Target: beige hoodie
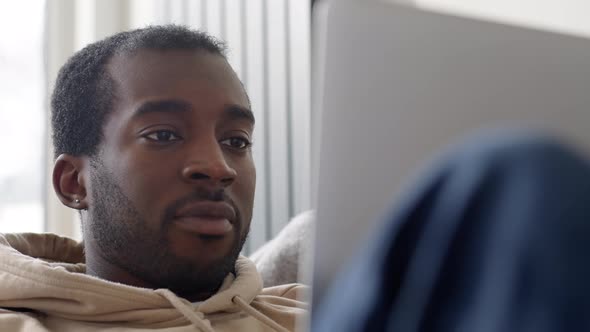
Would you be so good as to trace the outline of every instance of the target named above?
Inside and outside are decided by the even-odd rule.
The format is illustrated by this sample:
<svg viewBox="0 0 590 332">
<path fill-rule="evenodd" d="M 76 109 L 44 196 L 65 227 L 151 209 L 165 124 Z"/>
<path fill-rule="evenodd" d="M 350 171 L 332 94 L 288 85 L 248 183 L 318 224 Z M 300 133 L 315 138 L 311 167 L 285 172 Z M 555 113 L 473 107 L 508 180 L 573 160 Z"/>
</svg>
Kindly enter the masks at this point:
<svg viewBox="0 0 590 332">
<path fill-rule="evenodd" d="M 306 290 L 304 286 L 294 284 L 262 289 L 261 279 L 253 263 L 245 257 L 240 257 L 236 263 L 236 276 L 228 275 L 217 294 L 206 300 L 195 304 L 178 297 L 166 288 L 155 290 L 130 286 L 107 281 L 86 275 L 82 245 L 70 239 L 50 234 L 0 234 L 0 331 L 58 331 L 62 332 L 77 331 L 132 331 L 155 330 L 171 332 L 178 331 L 293 331 L 295 322 L 306 315 L 306 305 L 295 298 Z"/>
</svg>

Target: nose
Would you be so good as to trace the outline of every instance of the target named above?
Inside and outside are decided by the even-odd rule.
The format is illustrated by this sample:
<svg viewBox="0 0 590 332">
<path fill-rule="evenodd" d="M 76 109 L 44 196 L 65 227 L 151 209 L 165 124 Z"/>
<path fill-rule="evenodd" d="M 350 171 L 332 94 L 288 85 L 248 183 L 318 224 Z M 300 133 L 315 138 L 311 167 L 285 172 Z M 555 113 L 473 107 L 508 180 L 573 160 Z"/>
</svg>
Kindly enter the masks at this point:
<svg viewBox="0 0 590 332">
<path fill-rule="evenodd" d="M 212 182 L 212 185 L 226 187 L 232 184 L 235 180 L 237 173 L 233 168 L 229 166 L 222 151 L 216 143 L 214 146 L 210 145 L 204 148 L 195 149 L 187 161 L 182 170 L 182 176 L 184 180 L 191 183 L 200 182 Z"/>
</svg>

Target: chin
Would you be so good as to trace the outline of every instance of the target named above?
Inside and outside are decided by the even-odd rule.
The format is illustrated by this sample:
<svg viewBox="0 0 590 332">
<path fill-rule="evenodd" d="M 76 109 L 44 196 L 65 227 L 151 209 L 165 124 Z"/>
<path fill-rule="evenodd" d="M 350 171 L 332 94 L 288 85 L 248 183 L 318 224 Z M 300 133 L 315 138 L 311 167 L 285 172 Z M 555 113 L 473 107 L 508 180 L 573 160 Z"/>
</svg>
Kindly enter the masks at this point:
<svg viewBox="0 0 590 332">
<path fill-rule="evenodd" d="M 171 250 L 172 254 L 177 257 L 179 261 L 190 262 L 190 264 L 203 269 L 212 268 L 216 265 L 221 264 L 227 264 L 228 260 L 234 262 L 241 250 L 241 245 L 237 242 L 233 235 L 222 238 L 200 237 L 193 237 L 177 239 L 173 238 Z"/>
<path fill-rule="evenodd" d="M 181 289 L 185 291 L 189 289 L 195 290 L 218 286 L 228 273 L 233 272 L 235 268 L 235 262 L 239 254 L 236 254 L 236 248 L 230 248 L 223 252 L 193 252 L 193 254 L 170 252 L 167 256 L 160 257 L 159 262 L 155 262 L 159 268 L 157 272 L 151 271 L 155 280 L 157 280 L 156 284 L 172 289 Z"/>
<path fill-rule="evenodd" d="M 223 237 L 187 236 L 189 237 L 173 238 L 171 243 L 173 247 L 173 251 L 178 255 L 189 259 L 193 257 L 204 258 L 208 257 L 217 258 L 226 256 L 235 250 L 236 242 L 233 234 Z"/>
</svg>

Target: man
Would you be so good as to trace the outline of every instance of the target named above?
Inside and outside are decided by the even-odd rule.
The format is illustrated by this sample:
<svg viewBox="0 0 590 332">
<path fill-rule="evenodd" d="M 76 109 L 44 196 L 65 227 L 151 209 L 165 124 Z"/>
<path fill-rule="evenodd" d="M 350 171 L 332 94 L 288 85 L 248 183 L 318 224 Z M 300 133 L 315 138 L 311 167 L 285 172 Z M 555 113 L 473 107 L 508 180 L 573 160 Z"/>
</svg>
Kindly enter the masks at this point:
<svg viewBox="0 0 590 332">
<path fill-rule="evenodd" d="M 51 235 L 20 234 L 1 236 L 0 299 L 0 325 L 3 331 L 97 331 L 117 326 L 123 330 L 164 329 L 168 331 L 234 331 L 293 330 L 296 319 L 305 314 L 304 304 L 295 298 L 302 286 L 290 285 L 262 290 L 260 278 L 252 262 L 239 254 L 249 231 L 255 187 L 255 171 L 251 151 L 254 120 L 246 91 L 225 58 L 222 44 L 202 33 L 177 26 L 160 26 L 124 32 L 90 45 L 73 56 L 60 71 L 52 98 L 52 124 L 56 159 L 53 174 L 54 190 L 63 204 L 80 211 L 84 244 Z"/>
</svg>

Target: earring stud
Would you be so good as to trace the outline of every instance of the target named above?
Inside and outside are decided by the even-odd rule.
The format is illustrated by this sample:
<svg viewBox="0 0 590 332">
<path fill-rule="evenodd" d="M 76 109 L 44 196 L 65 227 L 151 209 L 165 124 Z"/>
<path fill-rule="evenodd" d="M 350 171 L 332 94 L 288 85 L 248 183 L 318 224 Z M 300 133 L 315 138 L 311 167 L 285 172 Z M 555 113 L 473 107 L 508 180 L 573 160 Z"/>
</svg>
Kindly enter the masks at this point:
<svg viewBox="0 0 590 332">
<path fill-rule="evenodd" d="M 79 199 L 75 199 L 74 201 L 77 205 L 78 203 L 79 205 L 80 201 Z"/>
</svg>

